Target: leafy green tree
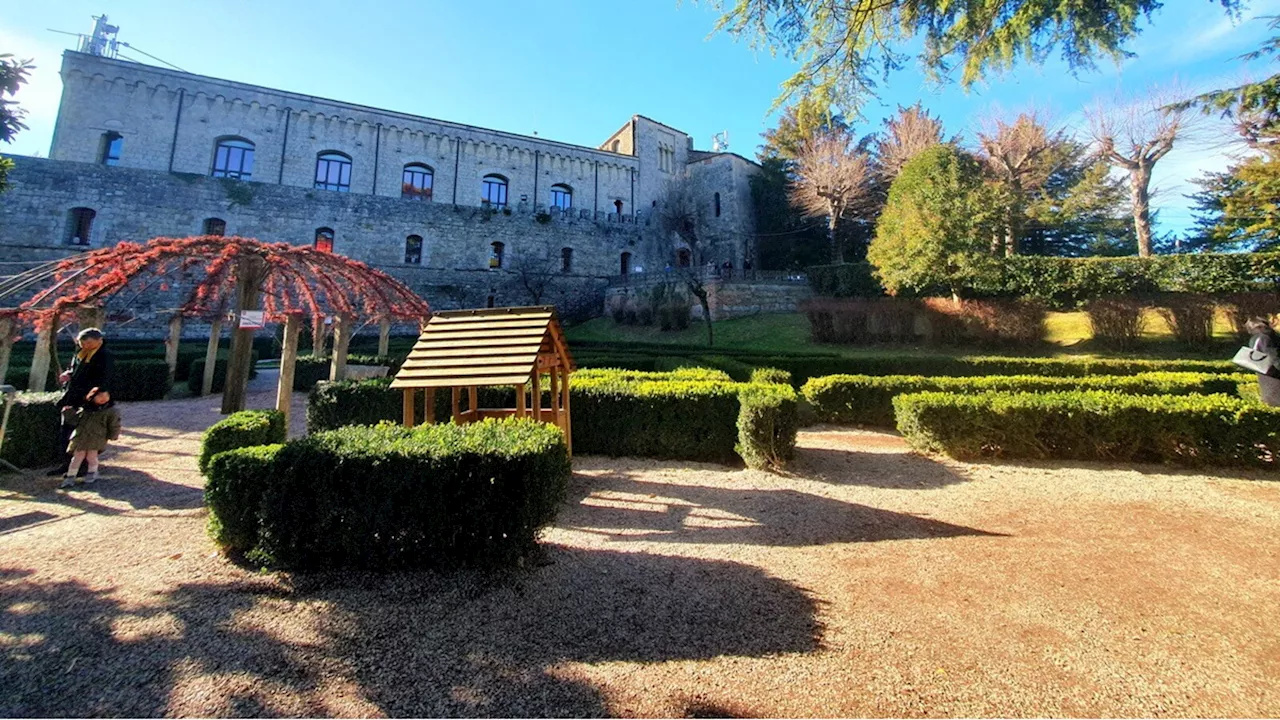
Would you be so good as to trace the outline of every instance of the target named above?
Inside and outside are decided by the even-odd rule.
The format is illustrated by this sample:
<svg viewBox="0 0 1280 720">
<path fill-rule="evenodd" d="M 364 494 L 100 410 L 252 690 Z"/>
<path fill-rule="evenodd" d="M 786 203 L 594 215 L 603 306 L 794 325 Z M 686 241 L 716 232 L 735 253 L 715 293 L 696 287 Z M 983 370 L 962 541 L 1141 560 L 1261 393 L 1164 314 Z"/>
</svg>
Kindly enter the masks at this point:
<svg viewBox="0 0 1280 720">
<path fill-rule="evenodd" d="M 753 174 L 750 179 L 756 222 L 756 257 L 761 270 L 799 270 L 809 266 L 828 263 L 831 256 L 830 242 L 824 224 L 806 217 L 791 204 L 788 191 L 792 179 L 788 162 L 779 157 L 761 157 L 761 171 Z"/>
<path fill-rule="evenodd" d="M 16 101 L 5 98 L 15 96 L 20 86 L 26 83 L 30 71 L 33 67 L 30 60 L 16 60 L 9 54 L 0 54 L 0 139 L 9 144 L 18 131 L 28 128 L 22 121 L 25 111 L 18 107 Z M 6 159 L 0 158 L 0 193 L 7 189 L 7 176 L 12 167 L 12 162 Z"/>
<path fill-rule="evenodd" d="M 1019 250 L 1025 254 L 1076 257 L 1133 255 L 1136 251 L 1136 239 L 1128 205 L 1128 190 L 1123 179 L 1114 176 L 1110 164 L 1077 141 L 1069 139 L 1063 149 L 1065 158 L 1051 173 L 1027 206 Z"/>
<path fill-rule="evenodd" d="M 1185 249 L 1242 250 L 1274 250 L 1280 248 L 1280 148 L 1270 147 L 1257 156 L 1247 158 L 1232 166 L 1225 173 L 1209 173 L 1195 181 L 1203 189 L 1191 196 L 1195 204 L 1197 232 Z"/>
<path fill-rule="evenodd" d="M 851 128 L 841 115 L 830 112 L 829 107 L 822 107 L 813 101 L 802 100 L 783 108 L 776 127 L 765 130 L 762 135 L 763 143 L 758 154 L 758 159 L 779 158 L 788 162 L 794 162 L 804 145 L 817 136 L 829 132 L 850 132 Z"/>
<path fill-rule="evenodd" d="M 1230 88 L 1212 91 L 1173 105 L 1174 109 L 1184 109 L 1191 106 L 1199 106 L 1206 112 L 1220 111 L 1224 117 L 1232 117 L 1246 120 L 1241 132 L 1248 140 L 1250 133 L 1249 128 L 1266 131 L 1280 125 L 1280 74 L 1274 74 L 1265 79 Z M 1267 39 L 1258 49 L 1241 56 L 1241 60 L 1248 62 L 1260 59 L 1280 60 L 1280 33 Z M 1272 31 L 1280 31 L 1280 15 L 1266 18 Z"/>
<path fill-rule="evenodd" d="M 1098 58 L 1120 59 L 1129 55 L 1123 45 L 1140 32 L 1140 24 L 1162 6 L 1161 0 L 997 0 L 958 2 L 951 0 L 708 0 L 722 13 L 715 28 L 772 52 L 781 52 L 800 62 L 801 68 L 783 84 L 779 105 L 798 96 L 812 98 L 824 105 L 835 105 L 852 116 L 876 90 L 878 82 L 910 60 L 904 48 L 923 38 L 919 59 L 926 73 L 935 80 L 947 77 L 958 67 L 960 83 L 966 88 L 994 73 L 1009 69 L 1020 59 L 1039 63 L 1057 51 L 1073 71 L 1092 69 Z M 1215 0 L 1233 15 L 1245 5 L 1245 0 Z"/>
<path fill-rule="evenodd" d="M 868 252 L 868 258 L 889 294 L 929 292 L 943 288 L 958 300 L 963 289 L 981 285 L 998 271 L 998 261 L 990 251 L 998 226 L 998 212 L 978 160 L 961 150 L 948 145 L 940 145 L 922 152 L 905 165 L 892 186 Z"/>
</svg>

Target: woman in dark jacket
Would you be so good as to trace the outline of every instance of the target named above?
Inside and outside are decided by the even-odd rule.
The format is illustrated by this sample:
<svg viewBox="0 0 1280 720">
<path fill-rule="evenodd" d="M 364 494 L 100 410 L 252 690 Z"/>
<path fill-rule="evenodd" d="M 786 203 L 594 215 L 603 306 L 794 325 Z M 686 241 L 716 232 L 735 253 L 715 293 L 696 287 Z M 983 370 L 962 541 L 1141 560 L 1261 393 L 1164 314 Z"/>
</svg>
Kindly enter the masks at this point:
<svg viewBox="0 0 1280 720">
<path fill-rule="evenodd" d="M 1249 347 L 1257 351 L 1267 353 L 1274 357 L 1280 350 L 1280 342 L 1268 321 L 1260 318 L 1253 318 L 1246 323 L 1246 328 L 1250 335 Z M 1258 374 L 1259 389 L 1262 401 L 1268 406 L 1280 406 L 1280 371 L 1273 366 L 1264 374 Z"/>
</svg>

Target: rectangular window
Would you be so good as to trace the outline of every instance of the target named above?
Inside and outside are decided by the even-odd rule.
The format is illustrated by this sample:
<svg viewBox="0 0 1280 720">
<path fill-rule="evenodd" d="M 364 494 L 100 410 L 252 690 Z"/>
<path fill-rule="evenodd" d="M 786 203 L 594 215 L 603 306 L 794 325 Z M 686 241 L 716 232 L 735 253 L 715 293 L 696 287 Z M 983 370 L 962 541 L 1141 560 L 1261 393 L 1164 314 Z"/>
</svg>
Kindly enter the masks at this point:
<svg viewBox="0 0 1280 720">
<path fill-rule="evenodd" d="M 670 173 L 674 173 L 674 150 L 670 148 L 660 146 L 658 151 L 659 167 L 660 171 Z"/>
<path fill-rule="evenodd" d="M 402 198 L 428 200 L 432 200 L 433 174 L 425 168 L 419 167 L 406 167 L 403 172 L 402 181 Z"/>
<path fill-rule="evenodd" d="M 497 208 L 505 207 L 507 203 L 507 184 L 501 180 L 494 180 L 486 178 L 482 183 L 482 202 Z"/>
<path fill-rule="evenodd" d="M 102 164 L 109 166 L 115 166 L 119 164 L 121 156 L 123 143 L 123 137 L 117 133 L 112 132 L 105 135 L 103 139 L 104 143 L 103 147 Z"/>
<path fill-rule="evenodd" d="M 320 156 L 317 161 L 317 166 L 314 188 L 344 192 L 348 192 L 350 187 L 351 161 L 344 156 L 331 154 Z"/>
</svg>

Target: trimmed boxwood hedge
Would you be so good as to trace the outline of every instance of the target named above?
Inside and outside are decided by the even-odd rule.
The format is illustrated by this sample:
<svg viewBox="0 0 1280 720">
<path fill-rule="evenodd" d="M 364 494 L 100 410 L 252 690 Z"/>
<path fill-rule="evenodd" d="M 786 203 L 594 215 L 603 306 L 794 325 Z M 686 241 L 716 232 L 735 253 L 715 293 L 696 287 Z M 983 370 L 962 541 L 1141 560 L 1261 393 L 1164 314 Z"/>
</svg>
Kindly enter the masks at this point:
<svg viewBox="0 0 1280 720">
<path fill-rule="evenodd" d="M 571 472 L 564 438 L 556 428 L 523 418 L 461 425 L 439 424 L 410 429 L 388 424 L 370 427 L 350 427 L 309 436 L 283 445 L 241 449 L 218 454 L 211 463 L 207 495 L 216 539 L 229 549 L 246 551 L 249 560 L 273 567 L 306 568 L 330 567 L 401 568 L 513 563 L 535 543 L 538 530 L 553 520 Z"/>
<path fill-rule="evenodd" d="M 901 394 L 936 391 L 964 394 L 995 391 L 1016 392 L 1035 392 L 1077 390 L 1106 390 L 1139 395 L 1236 394 L 1237 376 L 1196 373 L 1145 373 L 1132 376 L 1049 377 L 1031 376 L 945 377 L 836 375 L 811 379 L 800 389 L 820 422 L 882 426 L 892 426 L 895 422 L 893 398 Z"/>
<path fill-rule="evenodd" d="M 202 388 L 204 371 L 206 362 L 203 355 L 190 362 L 187 377 L 188 388 L 193 395 L 199 395 Z M 227 370 L 228 350 L 220 350 L 216 358 L 211 393 L 220 393 L 224 388 Z M 251 352 L 250 379 L 257 376 L 257 365 L 259 358 L 258 352 L 255 350 Z"/>
<path fill-rule="evenodd" d="M 311 355 L 300 356 L 296 359 L 293 390 L 303 392 L 309 391 L 319 382 L 328 380 L 330 375 L 332 360 Z M 384 365 L 389 367 L 388 376 L 394 376 L 405 359 L 403 356 L 384 356 L 353 354 L 348 354 L 348 365 Z"/>
<path fill-rule="evenodd" d="M 285 416 L 277 410 L 247 410 L 234 413 L 213 425 L 205 432 L 198 461 L 198 467 L 202 473 L 207 473 L 210 460 L 219 453 L 234 449 L 280 443 L 284 442 L 287 436 L 287 430 Z"/>
<path fill-rule="evenodd" d="M 756 383 L 743 386 L 738 393 L 740 408 L 737 424 L 738 432 L 737 452 L 749 467 L 761 469 L 782 469 L 793 459 L 797 433 L 799 425 L 797 394 L 789 384 L 774 384 Z"/>
<path fill-rule="evenodd" d="M 169 371 L 167 363 L 162 359 L 141 359 L 137 360 L 116 360 L 114 367 L 111 390 L 114 399 L 122 401 L 138 401 L 163 399 L 172 386 L 169 380 Z"/>
<path fill-rule="evenodd" d="M 377 378 L 365 380 L 325 381 L 314 384 L 308 396 L 307 411 L 307 429 L 310 434 L 352 425 L 372 425 L 382 422 L 402 423 L 403 417 L 403 391 L 390 389 L 391 378 Z M 515 407 L 515 392 L 513 388 L 485 387 L 478 389 L 478 399 L 481 407 Z M 437 421 L 447 421 L 451 415 L 451 390 L 446 388 L 437 392 L 434 408 Z M 421 423 L 425 419 L 420 393 L 415 408 L 415 423 Z M 544 394 L 544 406 L 549 407 L 549 391 Z"/>
<path fill-rule="evenodd" d="M 26 468 L 39 467 L 57 462 L 64 455 L 65 449 L 58 441 L 59 429 L 61 421 L 60 410 L 54 405 L 62 394 L 57 392 L 35 393 L 20 392 L 16 395 L 0 453 L 0 457 L 16 466 Z M 0 412 L 3 412 L 2 398 L 0 400 Z"/>
<path fill-rule="evenodd" d="M 989 457 L 1154 462 L 1188 465 L 1243 465 L 1276 469 L 1275 453 L 1280 452 L 1280 409 L 1263 407 L 1224 395 L 1142 396 L 1096 391 L 1044 393 L 983 393 L 968 395 L 938 392 L 900 395 L 893 400 L 899 429 L 915 449 L 942 452 L 959 459 Z"/>
</svg>

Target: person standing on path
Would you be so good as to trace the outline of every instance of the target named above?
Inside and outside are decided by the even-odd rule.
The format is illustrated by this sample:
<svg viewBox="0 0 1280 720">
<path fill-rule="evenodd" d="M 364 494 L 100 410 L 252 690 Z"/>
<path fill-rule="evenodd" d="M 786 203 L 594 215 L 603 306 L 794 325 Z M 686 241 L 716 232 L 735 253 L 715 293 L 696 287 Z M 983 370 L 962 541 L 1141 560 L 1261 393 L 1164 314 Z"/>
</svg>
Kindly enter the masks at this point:
<svg viewBox="0 0 1280 720">
<path fill-rule="evenodd" d="M 94 484 L 98 479 L 98 457 L 100 452 L 105 449 L 109 441 L 119 439 L 121 427 L 120 413 L 115 408 L 109 394 L 95 387 L 88 394 L 84 406 L 75 412 L 74 428 L 67 450 L 71 457 L 70 463 L 60 488 L 70 488 L 76 484 L 76 477 L 82 461 L 88 469 L 84 484 Z"/>
<path fill-rule="evenodd" d="M 1246 323 L 1246 329 L 1250 334 L 1249 347 L 1259 352 L 1265 353 L 1274 358 L 1280 349 L 1280 342 L 1270 324 L 1267 320 L 1260 318 L 1253 318 Z M 1265 374 L 1259 373 L 1258 378 L 1260 395 L 1263 403 L 1269 406 L 1280 406 L 1280 371 L 1273 365 Z"/>
<path fill-rule="evenodd" d="M 69 368 L 58 377 L 66 389 L 57 403 L 57 407 L 62 411 L 63 420 L 59 429 L 59 448 L 67 449 L 74 426 L 75 410 L 85 407 L 90 392 L 96 390 L 110 394 L 114 367 L 114 360 L 110 351 L 103 347 L 105 339 L 101 330 L 97 328 L 86 328 L 79 332 L 76 339 L 78 349 Z M 71 460 L 71 455 L 67 452 L 60 466 L 48 475 L 65 475 Z"/>
</svg>

